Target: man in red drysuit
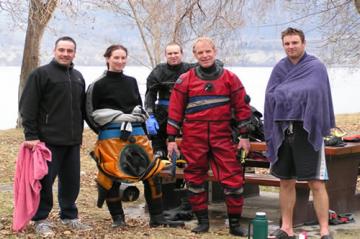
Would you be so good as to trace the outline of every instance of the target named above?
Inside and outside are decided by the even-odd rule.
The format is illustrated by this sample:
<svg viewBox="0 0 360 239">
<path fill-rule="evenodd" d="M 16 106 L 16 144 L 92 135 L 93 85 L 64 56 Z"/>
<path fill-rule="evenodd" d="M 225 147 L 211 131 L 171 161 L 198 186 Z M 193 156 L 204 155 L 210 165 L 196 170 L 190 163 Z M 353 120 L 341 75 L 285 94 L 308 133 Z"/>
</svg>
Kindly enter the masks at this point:
<svg viewBox="0 0 360 239">
<path fill-rule="evenodd" d="M 182 137 L 181 150 L 188 164 L 184 171 L 184 176 L 189 194 L 189 201 L 198 220 L 198 226 L 191 231 L 197 233 L 207 232 L 209 228 L 207 193 L 205 185 L 208 175 L 209 163 L 215 177 L 223 186 L 229 221 L 230 233 L 239 236 L 246 236 L 246 231 L 240 227 L 240 220 L 243 204 L 243 186 L 244 182 L 241 164 L 236 157 L 236 149 L 242 149 L 248 152 L 250 145 L 247 135 L 247 126 L 250 121 L 251 112 L 244 87 L 236 75 L 215 63 L 216 55 L 216 49 L 212 39 L 205 37 L 201 37 L 196 40 L 193 46 L 193 53 L 198 62 L 198 66 L 181 75 L 175 84 L 170 100 L 167 130 L 168 138 L 168 151 L 170 155 L 174 153 L 179 154 L 175 138 L 182 126 Z M 237 130 L 240 136 L 239 142 L 237 145 L 232 141 L 231 120 L 236 119 L 237 125 Z"/>
</svg>

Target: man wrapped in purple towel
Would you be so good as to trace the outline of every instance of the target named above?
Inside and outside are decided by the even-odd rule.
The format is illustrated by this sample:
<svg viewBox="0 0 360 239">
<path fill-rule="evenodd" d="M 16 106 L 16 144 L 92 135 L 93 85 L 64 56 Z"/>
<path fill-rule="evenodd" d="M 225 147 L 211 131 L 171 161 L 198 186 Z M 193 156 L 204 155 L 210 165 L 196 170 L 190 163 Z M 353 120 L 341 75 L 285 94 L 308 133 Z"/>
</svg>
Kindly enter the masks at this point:
<svg viewBox="0 0 360 239">
<path fill-rule="evenodd" d="M 296 198 L 295 184 L 297 180 L 308 181 L 313 197 L 315 209 L 320 226 L 321 239 L 331 238 L 328 223 L 329 201 L 324 181 L 328 180 L 323 137 L 329 134 L 331 128 L 336 127 L 329 81 L 326 67 L 316 57 L 309 55 L 305 52 L 305 37 L 303 31 L 293 28 L 288 28 L 281 34 L 283 47 L 287 56 L 278 62 L 271 74 L 266 91 L 264 113 L 265 139 L 268 147 L 267 155 L 271 163 L 271 174 L 280 178 L 280 203 L 282 222 L 281 228 L 277 229 L 273 234 L 277 238 L 295 238 L 293 228 L 293 214 Z"/>
</svg>

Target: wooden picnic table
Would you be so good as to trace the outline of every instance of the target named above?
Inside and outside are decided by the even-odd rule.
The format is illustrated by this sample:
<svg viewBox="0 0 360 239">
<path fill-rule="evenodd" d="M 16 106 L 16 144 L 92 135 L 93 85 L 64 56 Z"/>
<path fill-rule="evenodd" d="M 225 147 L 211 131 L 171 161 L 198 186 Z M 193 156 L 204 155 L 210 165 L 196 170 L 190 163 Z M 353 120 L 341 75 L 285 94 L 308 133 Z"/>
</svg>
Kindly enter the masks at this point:
<svg viewBox="0 0 360 239">
<path fill-rule="evenodd" d="M 352 212 L 356 210 L 360 210 L 360 191 L 357 191 L 357 186 L 360 162 L 360 143 L 348 143 L 342 147 L 325 147 L 325 154 L 326 156 L 329 179 L 326 184 L 329 197 L 329 205 L 330 209 L 338 213 L 345 213 Z M 313 207 L 313 203 L 309 196 L 309 188 L 300 188 L 296 191 L 301 191 L 299 196 L 297 194 L 297 204 L 294 213 L 294 220 L 295 224 L 302 224 L 306 222 L 311 222 L 316 220 L 315 212 Z M 261 152 L 266 151 L 266 144 L 262 142 L 251 143 L 251 151 L 256 151 Z M 252 166 L 257 165 L 253 163 Z"/>
<path fill-rule="evenodd" d="M 330 203 L 330 209 L 338 213 L 346 213 L 355 211 L 360 209 L 360 193 L 357 189 L 358 171 L 360 163 L 360 143 L 348 143 L 342 147 L 326 147 L 325 150 L 329 179 L 326 184 Z M 300 225 L 307 223 L 314 222 L 316 218 L 312 200 L 310 196 L 310 189 L 302 182 L 298 182 L 296 187 L 297 195 L 297 200 L 294 212 L 294 225 Z M 259 175 L 246 173 L 245 176 L 245 183 L 250 185 L 258 192 L 259 185 L 272 186 L 279 186 L 279 180 L 269 175 Z M 262 160 L 247 159 L 245 166 L 264 168 L 269 168 L 269 163 Z M 251 142 L 251 151 L 256 152 L 266 152 L 266 144 L 263 142 Z M 183 177 L 183 173 L 181 169 L 177 169 L 176 177 L 181 178 Z M 209 181 L 215 180 L 214 179 L 210 170 L 209 175 Z M 162 173 L 161 176 L 166 176 L 166 173 Z"/>
</svg>

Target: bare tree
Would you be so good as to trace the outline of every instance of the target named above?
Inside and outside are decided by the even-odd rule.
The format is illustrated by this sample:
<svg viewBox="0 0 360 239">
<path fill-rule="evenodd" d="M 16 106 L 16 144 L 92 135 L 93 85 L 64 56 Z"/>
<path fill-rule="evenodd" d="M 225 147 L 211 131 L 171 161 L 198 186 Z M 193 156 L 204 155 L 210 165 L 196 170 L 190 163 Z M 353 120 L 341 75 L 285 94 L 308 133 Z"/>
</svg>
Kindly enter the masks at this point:
<svg viewBox="0 0 360 239">
<path fill-rule="evenodd" d="M 231 42 L 236 43 L 239 39 L 234 37 L 239 29 L 244 26 L 243 11 L 246 1 L 244 0 L 213 0 L 209 1 L 201 0 L 158 0 L 154 1 L 136 0 L 121 1 L 111 0 L 105 0 L 100 3 L 97 1 L 92 1 L 97 7 L 107 9 L 120 15 L 127 17 L 130 21 L 138 30 L 142 44 L 145 50 L 147 57 L 147 61 L 137 62 L 145 65 L 149 64 L 153 67 L 161 61 L 162 53 L 166 44 L 170 42 L 177 42 L 185 46 L 185 45 L 198 36 L 206 35 L 215 39 L 220 48 L 226 44 L 229 46 Z M 258 11 L 254 11 L 254 15 L 261 15 L 260 9 L 266 9 L 266 5 L 274 1 L 266 0 L 256 7 Z"/>
<path fill-rule="evenodd" d="M 360 15 L 360 0 L 354 0 L 354 3 L 357 10 Z"/>
<path fill-rule="evenodd" d="M 29 0 L 25 1 L 9 0 L 0 0 L 0 9 L 8 12 L 12 19 L 13 27 L 18 27 L 26 29 L 25 39 L 23 53 L 18 91 L 18 100 L 20 98 L 28 76 L 34 68 L 36 68 L 40 63 L 40 48 L 42 41 L 43 35 L 48 26 L 49 22 L 52 18 L 56 9 L 63 9 L 62 13 L 68 16 L 73 17 L 77 15 L 77 10 L 82 1 L 80 0 Z M 21 119 L 19 115 L 17 122 L 17 127 L 21 127 Z M 24 13 L 28 12 L 27 17 Z"/>
<path fill-rule="evenodd" d="M 357 65 L 360 60 L 360 0 L 324 0 L 320 1 L 316 0 L 294 0 L 283 3 L 286 9 L 291 9 L 294 13 L 293 18 L 277 25 L 288 25 L 292 23 L 307 23 L 307 25 L 312 25 L 312 29 L 307 29 L 307 32 L 317 32 L 320 38 L 315 43 L 319 49 L 319 53 L 324 61 L 333 65 Z"/>
<path fill-rule="evenodd" d="M 26 32 L 21 71 L 19 89 L 19 95 L 20 95 L 25 84 L 25 79 L 33 69 L 39 65 L 40 59 L 40 46 L 42 37 L 45 29 L 58 3 L 58 0 L 49 0 L 45 1 L 37 0 L 31 0 L 30 3 L 28 17 L 28 23 Z"/>
<path fill-rule="evenodd" d="M 41 41 L 44 31 L 56 8 L 59 0 L 49 0 L 45 1 L 39 0 L 29 0 L 28 5 L 23 5 L 16 1 L 1 1 L 0 4 L 1 8 L 8 11 L 12 17 L 14 22 L 21 21 L 22 15 L 24 9 L 28 8 L 27 25 L 25 39 L 21 69 L 19 86 L 18 91 L 18 98 L 20 98 L 21 94 L 26 82 L 26 78 L 34 68 L 38 66 L 40 61 L 40 47 Z M 21 127 L 21 120 L 18 116 L 17 127 Z"/>
<path fill-rule="evenodd" d="M 30 3 L 28 17 L 28 23 L 26 32 L 24 48 L 23 55 L 23 59 L 21 67 L 20 81 L 19 86 L 18 93 L 19 99 L 21 95 L 26 82 L 26 78 L 34 68 L 38 66 L 40 61 L 40 46 L 42 37 L 45 29 L 58 3 L 58 0 L 49 0 L 45 1 L 37 0 L 31 0 Z M 18 116 L 17 127 L 21 127 L 21 117 Z"/>
</svg>

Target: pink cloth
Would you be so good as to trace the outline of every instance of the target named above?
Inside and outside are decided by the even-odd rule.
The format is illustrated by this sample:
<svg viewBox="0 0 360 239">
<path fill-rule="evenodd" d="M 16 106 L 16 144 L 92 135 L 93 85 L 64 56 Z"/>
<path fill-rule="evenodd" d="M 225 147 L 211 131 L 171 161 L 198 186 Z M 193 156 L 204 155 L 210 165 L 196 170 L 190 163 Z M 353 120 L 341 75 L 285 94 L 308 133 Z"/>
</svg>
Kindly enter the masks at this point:
<svg viewBox="0 0 360 239">
<path fill-rule="evenodd" d="M 51 161 L 51 151 L 46 147 L 44 143 L 39 143 L 32 149 L 30 149 L 21 144 L 16 163 L 16 167 L 14 185 L 14 201 L 13 224 L 13 231 L 21 231 L 27 224 L 35 214 L 39 206 L 41 185 L 40 181 L 48 172 L 47 161 Z"/>
</svg>

